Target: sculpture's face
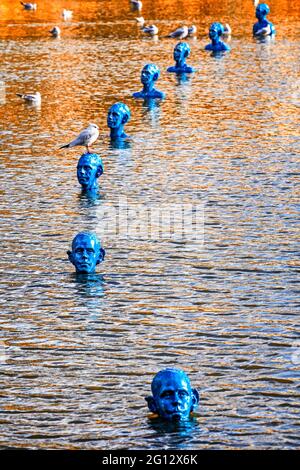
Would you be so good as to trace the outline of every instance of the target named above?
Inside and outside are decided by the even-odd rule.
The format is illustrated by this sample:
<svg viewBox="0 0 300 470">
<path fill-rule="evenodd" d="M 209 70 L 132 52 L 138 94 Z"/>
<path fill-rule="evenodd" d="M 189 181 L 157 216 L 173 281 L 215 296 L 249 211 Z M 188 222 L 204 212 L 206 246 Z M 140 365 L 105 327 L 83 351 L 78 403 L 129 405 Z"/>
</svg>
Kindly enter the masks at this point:
<svg viewBox="0 0 300 470">
<path fill-rule="evenodd" d="M 181 46 L 176 46 L 174 50 L 173 55 L 174 59 L 176 62 L 181 61 L 184 59 L 184 51 Z"/>
<path fill-rule="evenodd" d="M 163 418 L 168 420 L 177 421 L 188 419 L 194 403 L 193 398 L 193 392 L 189 384 L 181 374 L 171 373 L 166 373 L 163 381 L 155 397 L 154 398 L 158 414 Z"/>
<path fill-rule="evenodd" d="M 107 124 L 109 128 L 117 128 L 121 126 L 122 125 L 123 113 L 122 113 L 116 108 L 111 108 L 108 113 L 107 120 Z"/>
<path fill-rule="evenodd" d="M 269 12 L 270 11 L 266 4 L 259 4 L 256 9 L 256 18 L 260 21 L 264 19 L 265 17 Z"/>
<path fill-rule="evenodd" d="M 212 25 L 211 26 L 209 30 L 209 38 L 212 40 L 217 40 L 219 37 L 219 28 L 214 24 Z"/>
<path fill-rule="evenodd" d="M 87 236 L 81 236 L 83 237 L 78 237 L 72 249 L 72 261 L 76 268 L 76 271 L 80 273 L 91 273 L 95 271 L 95 267 L 99 262 L 99 248 L 96 243 L 95 240 Z"/>
<path fill-rule="evenodd" d="M 83 186 L 91 186 L 94 182 L 96 178 L 97 168 L 97 166 L 87 161 L 83 160 L 84 161 L 79 161 L 77 168 L 77 175 L 79 183 Z"/>
<path fill-rule="evenodd" d="M 141 73 L 141 81 L 143 85 L 148 85 L 154 80 L 154 76 L 153 73 L 148 70 L 149 69 L 144 68 Z"/>
</svg>

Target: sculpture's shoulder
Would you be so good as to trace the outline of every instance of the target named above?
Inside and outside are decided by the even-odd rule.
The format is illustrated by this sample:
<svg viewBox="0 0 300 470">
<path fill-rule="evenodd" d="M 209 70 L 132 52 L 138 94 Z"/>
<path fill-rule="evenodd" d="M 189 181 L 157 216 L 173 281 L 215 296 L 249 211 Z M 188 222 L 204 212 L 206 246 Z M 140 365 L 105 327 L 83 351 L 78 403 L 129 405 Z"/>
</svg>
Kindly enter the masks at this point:
<svg viewBox="0 0 300 470">
<path fill-rule="evenodd" d="M 136 92 L 132 94 L 133 97 L 138 99 L 142 99 L 145 98 L 145 94 L 142 92 Z"/>
<path fill-rule="evenodd" d="M 171 66 L 167 68 L 167 72 L 176 73 L 177 71 L 177 67 L 175 66 Z"/>
<path fill-rule="evenodd" d="M 214 50 L 213 49 L 213 45 L 212 44 L 208 44 L 205 46 L 205 50 L 210 51 Z"/>
<path fill-rule="evenodd" d="M 163 99 L 165 97 L 165 93 L 155 89 L 154 88 L 150 94 L 149 93 L 149 98 L 156 98 Z"/>
</svg>

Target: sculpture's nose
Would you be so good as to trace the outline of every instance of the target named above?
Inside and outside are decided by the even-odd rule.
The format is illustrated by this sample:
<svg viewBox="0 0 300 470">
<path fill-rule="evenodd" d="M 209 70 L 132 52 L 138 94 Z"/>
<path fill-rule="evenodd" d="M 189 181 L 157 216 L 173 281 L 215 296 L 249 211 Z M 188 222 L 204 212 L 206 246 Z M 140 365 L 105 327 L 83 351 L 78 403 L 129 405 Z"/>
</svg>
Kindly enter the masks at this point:
<svg viewBox="0 0 300 470">
<path fill-rule="evenodd" d="M 178 405 L 180 400 L 179 401 L 179 396 L 177 392 L 175 392 L 173 398 L 173 404 L 174 406 Z"/>
</svg>

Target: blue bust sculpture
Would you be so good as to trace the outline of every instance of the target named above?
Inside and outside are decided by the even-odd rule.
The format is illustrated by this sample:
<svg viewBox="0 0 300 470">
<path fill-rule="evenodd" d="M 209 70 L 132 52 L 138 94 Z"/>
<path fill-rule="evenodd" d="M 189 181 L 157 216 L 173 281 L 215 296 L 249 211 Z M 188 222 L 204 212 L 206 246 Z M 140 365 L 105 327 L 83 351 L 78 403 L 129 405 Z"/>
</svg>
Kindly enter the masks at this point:
<svg viewBox="0 0 300 470">
<path fill-rule="evenodd" d="M 213 22 L 215 23 L 212 23 L 209 29 L 209 38 L 211 39 L 211 43 L 205 46 L 205 50 L 214 52 L 218 52 L 229 51 L 230 47 L 221 40 L 221 37 L 224 33 L 224 28 L 222 24 L 218 22 Z"/>
<path fill-rule="evenodd" d="M 274 27 L 272 23 L 267 20 L 266 17 L 269 13 L 270 9 L 268 5 L 264 3 L 260 3 L 256 8 L 256 18 L 259 20 L 253 26 L 253 35 L 254 35 L 258 37 L 263 37 L 272 35 L 276 32 Z"/>
<path fill-rule="evenodd" d="M 147 99 L 151 99 L 155 98 L 162 99 L 165 97 L 165 93 L 162 92 L 154 88 L 154 85 L 158 78 L 159 78 L 160 72 L 159 68 L 154 64 L 148 64 L 143 67 L 141 74 L 141 81 L 143 85 L 143 90 L 140 92 L 133 93 L 132 97 L 136 98 Z"/>
<path fill-rule="evenodd" d="M 103 165 L 102 160 L 98 154 L 92 153 L 84 153 L 80 158 L 77 165 L 77 175 L 78 181 L 81 185 L 84 191 L 97 191 L 98 187 L 97 179 L 103 174 Z"/>
<path fill-rule="evenodd" d="M 108 112 L 107 120 L 107 124 L 110 129 L 110 136 L 111 140 L 116 140 L 123 139 L 128 137 L 124 131 L 125 124 L 129 121 L 130 117 L 130 111 L 127 105 L 123 103 L 119 102 L 111 106 Z"/>
<path fill-rule="evenodd" d="M 146 397 L 150 411 L 157 414 L 162 418 L 169 421 L 183 421 L 189 419 L 191 412 L 196 408 L 199 401 L 199 395 L 197 390 L 191 388 L 190 380 L 182 370 L 173 368 L 167 368 L 157 373 L 153 379 L 151 386 L 152 396 Z"/>
<path fill-rule="evenodd" d="M 180 42 L 175 46 L 174 50 L 173 55 L 175 62 L 175 66 L 172 66 L 167 69 L 168 72 L 171 72 L 179 74 L 187 73 L 191 73 L 195 71 L 194 69 L 186 64 L 186 60 L 189 56 L 191 50 L 189 44 L 184 42 Z"/>
<path fill-rule="evenodd" d="M 101 246 L 100 242 L 95 234 L 87 232 L 81 232 L 76 235 L 72 242 L 72 250 L 67 251 L 68 256 L 69 260 L 75 267 L 77 273 L 85 274 L 94 273 L 97 264 L 101 263 L 104 259 L 105 255 L 105 250 Z"/>
</svg>

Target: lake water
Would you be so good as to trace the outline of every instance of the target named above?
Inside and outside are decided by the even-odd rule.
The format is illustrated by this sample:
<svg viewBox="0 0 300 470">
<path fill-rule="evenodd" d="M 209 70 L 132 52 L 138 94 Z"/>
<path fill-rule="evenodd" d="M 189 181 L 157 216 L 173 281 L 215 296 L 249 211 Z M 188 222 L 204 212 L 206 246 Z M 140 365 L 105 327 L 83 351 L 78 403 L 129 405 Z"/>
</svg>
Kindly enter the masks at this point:
<svg viewBox="0 0 300 470">
<path fill-rule="evenodd" d="M 0 98 L 1 235 L 0 448 L 103 449 L 289 449 L 300 447 L 299 231 L 299 36 L 300 4 L 281 0 L 270 1 L 270 19 L 277 27 L 276 41 L 261 44 L 251 38 L 254 10 L 251 0 L 238 7 L 235 1 L 143 1 L 143 17 L 160 28 L 158 41 L 141 35 L 127 0 L 79 2 L 48 2 L 39 0 L 37 12 L 23 12 L 18 1 L 0 2 L 0 54 L 2 90 Z M 152 424 L 143 398 L 149 394 L 153 374 L 170 365 L 184 369 L 201 394 L 197 421 L 182 429 L 169 429 Z M 161 233 L 150 237 L 145 224 L 136 235 L 120 236 L 110 227 L 103 231 L 103 212 L 120 206 L 120 200 L 132 207 L 158 211 L 172 205 L 202 214 L 205 228 L 184 237 L 167 235 L 167 221 L 161 223 Z M 100 125 L 100 136 L 93 149 L 103 157 L 105 171 L 100 180 L 99 198 L 90 199 L 82 195 L 76 177 L 76 165 L 82 149 L 58 150 L 91 121 Z M 66 254 L 75 233 L 88 229 L 100 234 L 107 257 L 90 279 L 76 278 Z M 197 39 L 189 39 L 192 52 L 188 62 L 198 70 L 184 82 L 165 71 L 173 62 L 172 52 L 177 40 L 162 37 L 184 22 L 198 25 Z M 130 108 L 132 117 L 125 130 L 132 138 L 128 146 L 114 149 L 109 143 L 106 119 L 108 107 L 116 101 L 124 101 Z M 140 89 L 140 70 L 146 62 L 155 62 L 162 71 L 156 87 L 168 95 L 162 103 L 150 107 L 131 98 L 131 93 Z M 216 59 L 204 51 L 209 23 L 218 19 L 232 25 L 231 53 Z M 42 94 L 42 108 L 25 106 L 16 93 L 37 90 Z M 72 21 L 63 23 L 59 14 L 64 7 L 74 10 Z M 54 40 L 47 32 L 57 23 L 62 29 L 62 39 Z"/>
</svg>

